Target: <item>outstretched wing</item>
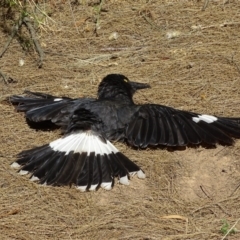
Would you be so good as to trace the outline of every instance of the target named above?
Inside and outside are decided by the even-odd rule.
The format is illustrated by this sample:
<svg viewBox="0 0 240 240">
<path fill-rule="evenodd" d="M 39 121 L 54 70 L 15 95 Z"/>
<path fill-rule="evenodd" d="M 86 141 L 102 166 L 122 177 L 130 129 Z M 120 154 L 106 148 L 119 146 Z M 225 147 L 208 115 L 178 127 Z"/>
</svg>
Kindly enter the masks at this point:
<svg viewBox="0 0 240 240">
<path fill-rule="evenodd" d="M 99 124 L 99 119 L 92 113 L 85 109 L 78 109 L 71 118 L 69 123 L 67 135 L 46 145 L 29 150 L 20 153 L 16 162 L 12 163 L 11 167 L 18 169 L 21 175 L 25 175 L 31 172 L 31 180 L 36 181 L 42 184 L 51 185 L 63 185 L 74 184 L 80 191 L 95 190 L 101 187 L 109 191 L 113 187 L 114 181 L 114 177 L 118 177 L 121 184 L 129 185 L 129 175 L 132 175 L 136 173 L 139 178 L 143 178 L 146 176 L 139 167 L 119 151 L 97 131 L 98 127 L 94 126 Z"/>
<path fill-rule="evenodd" d="M 233 144 L 233 138 L 240 138 L 240 118 L 226 118 L 209 115 L 203 115 L 191 112 L 183 111 L 160 105 L 154 105 L 150 104 L 141 106 L 137 112 L 133 116 L 131 120 L 127 125 L 125 133 L 126 138 L 129 143 L 134 146 L 144 148 L 148 146 L 164 145 L 169 146 L 184 146 L 190 144 L 198 144 L 202 143 L 213 144 L 219 143 L 226 144 Z"/>
<path fill-rule="evenodd" d="M 17 104 L 16 109 L 19 111 L 25 112 L 26 118 L 31 121 L 36 122 L 51 120 L 54 124 L 62 126 L 63 125 L 67 125 L 70 117 L 76 108 L 80 106 L 88 103 L 96 99 L 85 98 L 73 99 L 66 97 L 58 97 L 46 94 L 35 92 L 26 91 L 27 96 L 21 96 L 15 95 L 10 97 L 10 103 Z"/>
</svg>

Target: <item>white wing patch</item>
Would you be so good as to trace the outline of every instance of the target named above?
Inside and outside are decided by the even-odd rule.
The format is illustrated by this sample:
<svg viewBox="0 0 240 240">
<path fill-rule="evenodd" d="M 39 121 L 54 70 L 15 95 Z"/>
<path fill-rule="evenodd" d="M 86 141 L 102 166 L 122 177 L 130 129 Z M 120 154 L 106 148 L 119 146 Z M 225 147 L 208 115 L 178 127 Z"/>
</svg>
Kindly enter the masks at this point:
<svg viewBox="0 0 240 240">
<path fill-rule="evenodd" d="M 60 98 L 56 98 L 55 97 L 54 102 L 62 101 L 64 99 Z"/>
<path fill-rule="evenodd" d="M 116 153 L 119 151 L 107 140 L 105 144 L 99 137 L 91 132 L 81 132 L 77 133 L 74 133 L 65 137 L 56 140 L 50 143 L 50 146 L 54 151 L 65 152 L 66 156 L 69 152 L 73 151 L 74 153 L 78 153 L 87 152 L 87 155 L 90 155 L 91 152 L 95 152 L 95 154 L 99 154 L 102 155 L 107 154 Z"/>
<path fill-rule="evenodd" d="M 192 117 L 192 120 L 197 123 L 200 121 L 203 121 L 207 123 L 212 123 L 218 120 L 218 118 L 214 116 L 210 115 L 198 115 L 198 117 Z"/>
</svg>

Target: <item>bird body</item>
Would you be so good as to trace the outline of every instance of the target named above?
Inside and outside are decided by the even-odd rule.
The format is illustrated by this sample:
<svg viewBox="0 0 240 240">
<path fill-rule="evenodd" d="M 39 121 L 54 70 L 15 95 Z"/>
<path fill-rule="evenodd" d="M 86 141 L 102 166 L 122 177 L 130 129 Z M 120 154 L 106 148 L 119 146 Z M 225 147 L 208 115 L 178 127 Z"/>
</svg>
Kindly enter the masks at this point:
<svg viewBox="0 0 240 240">
<path fill-rule="evenodd" d="M 138 89 L 150 88 L 148 84 L 132 82 L 125 76 L 118 74 L 110 74 L 103 79 L 98 88 L 98 98 L 83 98 L 73 99 L 65 97 L 57 97 L 47 94 L 26 92 L 27 96 L 11 96 L 10 101 L 17 105 L 17 110 L 25 112 L 25 116 L 29 121 L 38 122 L 50 121 L 63 128 L 65 135 L 61 138 L 43 146 L 20 153 L 17 160 L 12 166 L 20 169 L 20 174 L 32 173 L 31 179 L 38 180 L 41 184 L 58 185 L 75 184 L 79 190 L 95 190 L 102 187 L 108 190 L 113 187 L 114 177 L 118 177 L 120 183 L 128 185 L 129 174 L 136 174 L 140 178 L 144 178 L 145 174 L 141 169 L 113 146 L 109 141 L 119 141 L 126 142 L 133 147 L 142 148 L 161 145 L 168 146 L 182 146 L 205 143 L 213 145 L 217 143 L 233 144 L 233 138 L 240 138 L 240 118 L 226 118 L 178 110 L 170 107 L 154 104 L 148 104 L 138 105 L 133 102 L 133 95 Z"/>
</svg>

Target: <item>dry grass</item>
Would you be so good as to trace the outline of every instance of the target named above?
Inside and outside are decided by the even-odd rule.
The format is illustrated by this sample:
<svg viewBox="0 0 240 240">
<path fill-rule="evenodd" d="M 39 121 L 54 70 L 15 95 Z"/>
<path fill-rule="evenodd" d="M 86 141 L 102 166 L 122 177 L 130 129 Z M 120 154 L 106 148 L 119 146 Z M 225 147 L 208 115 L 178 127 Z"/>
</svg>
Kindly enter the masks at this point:
<svg viewBox="0 0 240 240">
<path fill-rule="evenodd" d="M 79 5 L 72 4 L 68 1 L 54 1 L 44 4 L 45 10 L 56 23 L 45 22 L 47 27 L 38 32 L 46 58 L 41 69 L 37 68 L 37 54 L 25 54 L 15 39 L 0 61 L 0 70 L 18 82 L 6 85 L 1 81 L 0 100 L 14 94 L 21 94 L 25 89 L 73 97 L 95 96 L 99 81 L 108 73 L 122 73 L 134 80 L 151 83 L 152 88 L 138 93 L 135 98 L 137 103 L 148 103 L 153 102 L 187 110 L 224 116 L 239 116 L 240 90 L 240 39 L 239 26 L 240 4 L 239 0 L 219 1 L 209 1 L 205 11 L 201 10 L 206 1 L 126 1 L 114 0 L 104 1 L 100 13 L 94 1 L 80 1 Z M 57 188 L 40 186 L 19 175 L 8 166 L 19 151 L 52 141 L 59 136 L 60 131 L 45 132 L 33 130 L 25 123 L 23 115 L 15 112 L 12 106 L 1 100 L 0 131 L 1 139 L 0 160 L 0 239 L 162 239 L 166 240 L 189 239 L 221 239 L 236 240 L 240 238 L 239 232 L 225 236 L 220 231 L 223 218 L 232 226 L 240 219 L 240 192 L 238 187 L 240 183 L 240 142 L 236 140 L 236 145 L 232 147 L 217 146 L 213 149 L 206 149 L 202 147 L 171 151 L 164 149 L 149 149 L 142 151 L 137 151 L 118 143 L 117 147 L 144 169 L 148 177 L 143 181 L 133 177 L 129 188 L 117 184 L 111 192 L 100 191 L 91 193 L 81 193 L 73 188 L 63 187 Z M 0 31 L 1 48 L 7 40 L 7 35 Z M 109 36 L 116 31 L 120 36 L 115 40 L 109 40 Z M 21 68 L 18 64 L 20 58 L 26 62 Z M 235 228 L 240 229 L 238 222 Z"/>
</svg>

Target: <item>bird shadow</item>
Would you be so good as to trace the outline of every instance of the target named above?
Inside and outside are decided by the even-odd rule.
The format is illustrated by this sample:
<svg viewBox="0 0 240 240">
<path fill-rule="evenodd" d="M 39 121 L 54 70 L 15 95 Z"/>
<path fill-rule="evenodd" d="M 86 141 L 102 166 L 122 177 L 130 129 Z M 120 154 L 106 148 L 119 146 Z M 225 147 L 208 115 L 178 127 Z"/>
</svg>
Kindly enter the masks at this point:
<svg viewBox="0 0 240 240">
<path fill-rule="evenodd" d="M 61 128 L 50 121 L 50 120 L 38 122 L 34 122 L 27 119 L 26 118 L 26 122 L 31 129 L 35 129 L 37 131 L 41 131 L 45 132 L 47 131 L 51 131 Z"/>
<path fill-rule="evenodd" d="M 204 148 L 205 149 L 213 149 L 217 148 L 217 145 L 222 145 L 220 146 L 228 147 L 232 145 L 233 144 L 228 144 L 220 142 L 219 142 L 215 144 L 199 143 L 201 144 L 188 144 L 185 146 L 167 146 L 163 145 L 151 146 L 146 147 L 152 150 L 166 150 L 170 152 L 179 151 L 184 151 L 188 148 L 196 149 L 200 147 Z M 147 148 L 141 148 L 133 146 L 127 143 L 128 146 L 134 150 L 143 150 Z"/>
</svg>

